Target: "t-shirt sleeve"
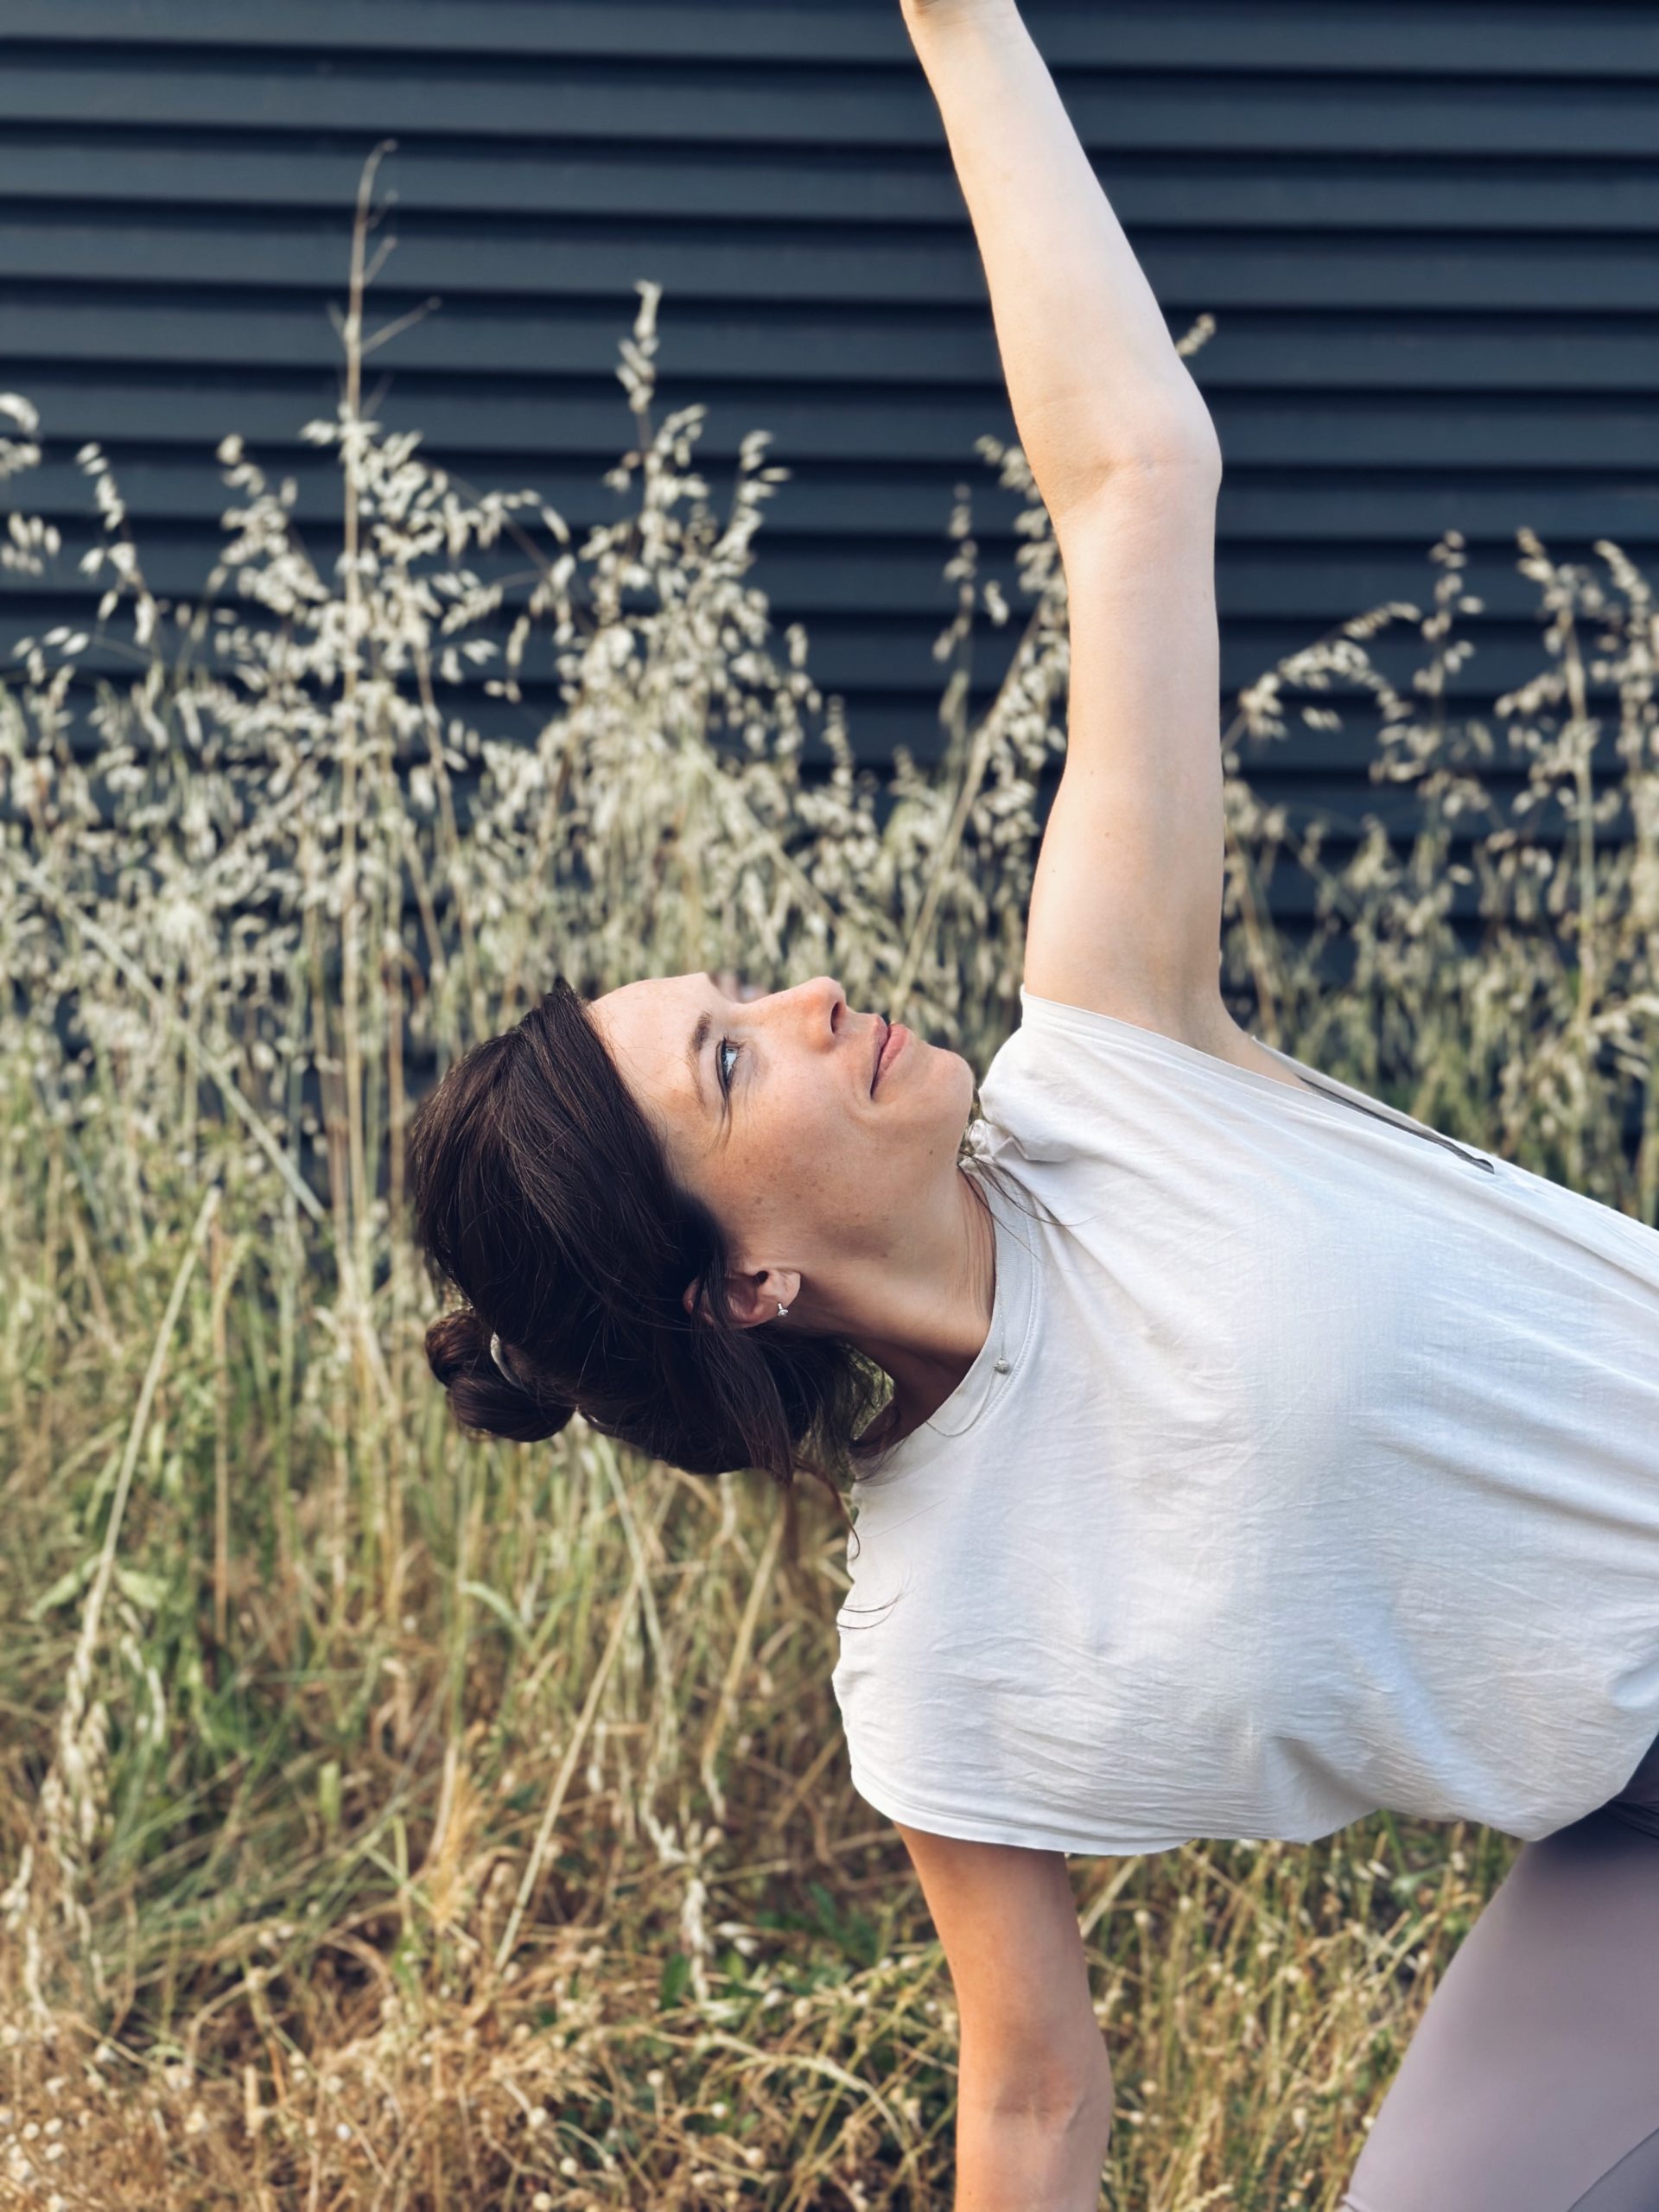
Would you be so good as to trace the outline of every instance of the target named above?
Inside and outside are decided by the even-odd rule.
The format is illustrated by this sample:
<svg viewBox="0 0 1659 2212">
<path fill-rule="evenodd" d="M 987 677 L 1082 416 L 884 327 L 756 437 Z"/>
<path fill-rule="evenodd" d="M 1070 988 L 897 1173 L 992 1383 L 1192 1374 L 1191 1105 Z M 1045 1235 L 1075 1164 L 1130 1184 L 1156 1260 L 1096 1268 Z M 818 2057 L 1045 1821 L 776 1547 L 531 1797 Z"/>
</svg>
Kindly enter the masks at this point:
<svg viewBox="0 0 1659 2212">
<path fill-rule="evenodd" d="M 1128 1135 L 1148 1115 L 1154 1116 L 1167 1075 L 1147 1053 L 1149 1033 L 1086 1010 L 1021 991 L 1022 1020 L 995 1053 L 978 1087 L 982 1119 L 978 1135 L 982 1149 L 993 1157 L 1007 1147 L 1033 1164 L 1058 1163 L 1096 1154 L 1103 1129 L 1116 1125 Z"/>
<path fill-rule="evenodd" d="M 1022 1020 L 995 1052 L 979 1085 L 982 1147 L 995 1154 L 1011 1143 L 1025 1159 L 1060 1161 L 1074 1155 L 1077 1108 L 1085 1100 L 1089 1086 L 1086 1047 L 1080 1054 L 1076 1037 L 1046 1016 L 1046 1001 L 1034 1001 L 1022 991 Z"/>
</svg>

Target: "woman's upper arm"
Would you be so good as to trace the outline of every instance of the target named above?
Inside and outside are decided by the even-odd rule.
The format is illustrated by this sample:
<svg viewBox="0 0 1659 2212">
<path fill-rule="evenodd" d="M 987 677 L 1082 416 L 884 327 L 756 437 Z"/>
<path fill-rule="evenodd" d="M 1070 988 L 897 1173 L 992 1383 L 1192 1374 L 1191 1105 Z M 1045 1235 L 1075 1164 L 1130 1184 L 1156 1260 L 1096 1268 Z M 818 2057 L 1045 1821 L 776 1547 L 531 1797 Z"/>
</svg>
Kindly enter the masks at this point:
<svg viewBox="0 0 1659 2212">
<path fill-rule="evenodd" d="M 1113 2090 L 1109 2064 L 1090 1996 L 1084 1952 L 1065 1859 L 1059 1852 L 965 1841 L 899 1826 L 948 1961 L 960 2017 L 964 2071 L 970 2066 L 980 2082 L 1013 2098 L 1065 2108 L 1084 2095 L 1099 2094 L 1109 2108 Z"/>
<path fill-rule="evenodd" d="M 1024 982 L 1035 995 L 1162 1027 L 1217 1002 L 1224 847 L 1219 718 L 1219 656 L 1214 580 L 1215 511 L 1220 470 L 1208 453 L 1195 454 L 1122 470 L 1066 524 L 1061 541 L 1070 598 L 1071 672 L 1068 748 L 1039 855 L 1028 921 Z"/>
</svg>

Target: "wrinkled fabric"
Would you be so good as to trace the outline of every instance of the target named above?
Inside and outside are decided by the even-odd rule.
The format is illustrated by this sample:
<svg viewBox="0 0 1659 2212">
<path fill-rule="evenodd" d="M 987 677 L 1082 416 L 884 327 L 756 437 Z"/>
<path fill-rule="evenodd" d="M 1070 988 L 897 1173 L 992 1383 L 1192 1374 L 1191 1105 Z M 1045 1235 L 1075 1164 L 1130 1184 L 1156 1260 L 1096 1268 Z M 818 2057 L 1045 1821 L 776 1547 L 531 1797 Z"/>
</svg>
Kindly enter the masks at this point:
<svg viewBox="0 0 1659 2212">
<path fill-rule="evenodd" d="M 1613 1798 L 1659 1732 L 1659 1233 L 1611 1208 L 1436 1131 L 1282 1054 L 1296 1089 L 1154 1031 L 1022 992 L 1023 1020 L 984 1076 L 972 1146 L 995 1224 L 996 1277 L 990 1334 L 957 1391 L 857 1480 L 835 1682 L 857 1790 L 888 1818 L 949 1835 L 1084 1853 L 1147 1853 L 1206 1837 L 1312 1840 L 1372 1811 L 1478 1821 L 1522 1840 L 1548 1835 Z"/>
</svg>

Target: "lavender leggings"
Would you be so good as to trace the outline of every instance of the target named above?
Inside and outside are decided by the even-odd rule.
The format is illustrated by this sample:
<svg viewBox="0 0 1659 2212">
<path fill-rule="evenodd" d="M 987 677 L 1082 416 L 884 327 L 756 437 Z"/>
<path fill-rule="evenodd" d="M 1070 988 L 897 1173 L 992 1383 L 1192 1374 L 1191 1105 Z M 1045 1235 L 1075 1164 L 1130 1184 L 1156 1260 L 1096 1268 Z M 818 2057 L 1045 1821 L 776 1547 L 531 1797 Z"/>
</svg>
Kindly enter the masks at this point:
<svg viewBox="0 0 1659 2212">
<path fill-rule="evenodd" d="M 1349 2212 L 1659 2212 L 1659 1743 L 1655 1743 L 1618 1797 L 1571 1826 L 1523 1846 L 1502 1884 L 1453 1955 L 1389 2090 L 1340 2203 Z"/>
</svg>

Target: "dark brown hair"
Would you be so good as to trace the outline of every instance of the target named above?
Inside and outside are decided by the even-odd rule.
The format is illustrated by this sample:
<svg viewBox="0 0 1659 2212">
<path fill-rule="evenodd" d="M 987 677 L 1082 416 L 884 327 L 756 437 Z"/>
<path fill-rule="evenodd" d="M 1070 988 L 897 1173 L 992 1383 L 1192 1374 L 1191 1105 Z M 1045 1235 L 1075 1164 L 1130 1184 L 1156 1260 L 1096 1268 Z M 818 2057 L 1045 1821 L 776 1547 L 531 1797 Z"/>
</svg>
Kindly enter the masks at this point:
<svg viewBox="0 0 1659 2212">
<path fill-rule="evenodd" d="M 562 977 L 514 1028 L 472 1047 L 423 1100 L 409 1131 L 410 1177 L 417 1236 L 435 1273 L 468 1302 L 430 1324 L 424 1341 L 429 1363 L 466 1428 L 524 1441 L 555 1435 L 578 1409 L 594 1427 L 693 1474 L 760 1469 L 786 1486 L 798 1469 L 833 1484 L 849 1471 L 854 1438 L 884 1395 L 881 1370 L 844 1338 L 733 1321 L 725 1309 L 728 1249 L 712 1212 L 674 1180 L 662 1142 L 623 1082 L 580 995 Z M 698 1281 L 705 1318 L 687 1314 L 682 1294 Z M 489 1348 L 495 1332 L 515 1381 L 500 1372 Z"/>
</svg>

